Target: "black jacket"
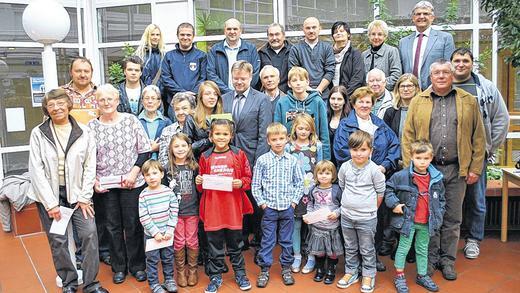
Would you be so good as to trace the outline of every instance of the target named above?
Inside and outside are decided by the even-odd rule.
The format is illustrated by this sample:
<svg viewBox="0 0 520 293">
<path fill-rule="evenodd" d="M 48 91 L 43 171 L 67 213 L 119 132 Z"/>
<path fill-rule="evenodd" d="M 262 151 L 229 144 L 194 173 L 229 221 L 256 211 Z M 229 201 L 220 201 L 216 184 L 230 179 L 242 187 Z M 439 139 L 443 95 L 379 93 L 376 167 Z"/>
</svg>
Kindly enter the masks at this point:
<svg viewBox="0 0 520 293">
<path fill-rule="evenodd" d="M 289 53 L 291 49 L 292 45 L 286 40 L 283 47 L 278 54 L 272 49 L 269 43 L 267 43 L 259 49 L 258 53 L 260 58 L 261 65 L 260 66 L 261 70 L 265 65 L 272 65 L 280 71 L 280 82 L 278 87 L 282 91 L 286 93 L 289 89 L 288 84 L 288 63 Z M 261 79 L 258 83 L 257 89 L 260 90 L 261 86 Z"/>
<path fill-rule="evenodd" d="M 364 64 L 361 52 L 351 46 L 345 54 L 340 67 L 340 75 L 339 84 L 345 86 L 349 97 L 355 90 L 365 84 L 365 79 Z M 332 82 L 329 86 L 332 87 Z"/>
</svg>

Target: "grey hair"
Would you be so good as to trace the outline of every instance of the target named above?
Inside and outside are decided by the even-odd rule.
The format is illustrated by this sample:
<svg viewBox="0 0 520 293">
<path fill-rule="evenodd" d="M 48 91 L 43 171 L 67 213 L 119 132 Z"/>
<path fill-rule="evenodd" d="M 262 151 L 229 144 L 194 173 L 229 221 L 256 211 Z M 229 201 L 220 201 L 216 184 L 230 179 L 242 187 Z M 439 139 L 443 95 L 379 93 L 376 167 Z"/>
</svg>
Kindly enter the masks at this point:
<svg viewBox="0 0 520 293">
<path fill-rule="evenodd" d="M 267 28 L 266 32 L 268 35 L 269 29 L 276 27 L 280 28 L 283 35 L 285 35 L 285 31 L 284 26 L 278 23 L 271 23 Z"/>
<path fill-rule="evenodd" d="M 412 11 L 412 14 L 414 14 L 416 9 L 420 9 L 421 8 L 426 9 L 430 9 L 432 13 L 433 16 L 434 14 L 434 7 L 431 2 L 427 1 L 419 1 L 414 7 Z"/>
<path fill-rule="evenodd" d="M 196 98 L 194 95 L 188 92 L 177 92 L 173 97 L 171 101 L 171 104 L 172 106 L 183 101 L 188 101 L 193 110 L 194 109 L 196 105 L 196 101 L 195 103 Z"/>
<path fill-rule="evenodd" d="M 224 23 L 224 28 L 225 28 L 229 25 L 234 22 L 238 23 L 240 29 L 242 30 L 242 23 L 238 20 L 235 18 L 231 18 L 227 20 Z"/>
<path fill-rule="evenodd" d="M 449 60 L 445 59 L 438 59 L 430 65 L 429 70 L 430 75 L 432 71 L 435 66 L 438 66 L 449 65 L 450 69 L 450 70 L 452 73 L 455 72 L 455 68 L 451 62 Z"/>
<path fill-rule="evenodd" d="M 376 75 L 382 76 L 385 81 L 386 81 L 386 75 L 382 70 L 377 68 L 374 68 L 368 72 L 366 76 L 366 83 L 368 83 L 369 77 L 371 75 L 378 74 Z"/>
<path fill-rule="evenodd" d="M 118 90 L 111 84 L 107 83 L 97 87 L 95 95 L 96 99 L 98 99 L 102 94 L 106 94 L 110 95 L 114 97 L 118 100 L 120 95 L 119 90 Z"/>
<path fill-rule="evenodd" d="M 155 85 L 147 85 L 143 90 L 141 95 L 144 96 L 145 96 L 146 93 L 150 92 L 154 92 L 160 100 L 161 98 L 161 92 L 159 88 Z"/>
<path fill-rule="evenodd" d="M 280 77 L 280 73 L 278 69 L 275 67 L 271 65 L 265 65 L 262 69 L 259 74 L 260 78 L 264 77 L 263 76 L 266 72 L 266 71 L 270 70 L 274 70 L 277 76 Z"/>
<path fill-rule="evenodd" d="M 388 25 L 382 20 L 373 20 L 368 26 L 367 34 L 369 35 L 372 30 L 377 27 L 381 28 L 381 29 L 386 37 L 388 37 L 389 32 Z"/>
</svg>

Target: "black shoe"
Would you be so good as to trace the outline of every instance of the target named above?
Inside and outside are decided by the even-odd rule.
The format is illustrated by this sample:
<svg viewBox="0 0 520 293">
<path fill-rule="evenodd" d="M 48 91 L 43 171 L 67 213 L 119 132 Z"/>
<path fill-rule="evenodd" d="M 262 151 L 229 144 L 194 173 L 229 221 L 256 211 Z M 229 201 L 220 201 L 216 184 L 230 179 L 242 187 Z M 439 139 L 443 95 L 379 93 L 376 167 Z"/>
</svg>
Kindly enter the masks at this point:
<svg viewBox="0 0 520 293">
<path fill-rule="evenodd" d="M 110 292 L 106 289 L 102 287 L 99 287 L 97 288 L 93 291 L 89 292 L 92 293 L 108 293 Z"/>
<path fill-rule="evenodd" d="M 389 243 L 384 242 L 380 248 L 379 249 L 378 254 L 381 256 L 386 256 L 391 255 L 391 254 L 393 251 L 393 246 Z"/>
<path fill-rule="evenodd" d="M 65 288 L 61 291 L 64 293 L 76 293 L 77 291 L 77 289 L 72 287 L 69 287 Z"/>
<path fill-rule="evenodd" d="M 242 251 L 246 251 L 249 250 L 250 246 L 249 240 L 244 240 L 244 242 L 243 240 L 244 244 L 242 248 Z"/>
<path fill-rule="evenodd" d="M 336 267 L 334 266 L 333 270 L 332 268 L 327 269 L 326 274 L 324 280 L 324 284 L 330 285 L 330 284 L 334 283 L 335 275 L 336 271 Z"/>
<path fill-rule="evenodd" d="M 453 264 L 449 264 L 447 265 L 443 265 L 442 268 L 441 267 L 443 277 L 447 280 L 452 281 L 457 279 L 457 274 L 456 272 Z"/>
<path fill-rule="evenodd" d="M 137 271 L 136 273 L 132 273 L 132 274 L 138 282 L 142 282 L 147 280 L 147 276 L 145 272 L 146 271 Z"/>
<path fill-rule="evenodd" d="M 109 266 L 111 265 L 111 257 L 110 255 L 106 255 L 104 256 L 100 256 L 100 261 L 105 264 Z"/>
<path fill-rule="evenodd" d="M 113 276 L 113 283 L 118 284 L 123 283 L 125 281 L 126 275 L 124 272 L 116 272 Z"/>
<path fill-rule="evenodd" d="M 295 281 L 290 268 L 282 268 L 282 278 L 284 285 L 289 286 L 294 284 L 295 282 Z"/>
<path fill-rule="evenodd" d="M 386 271 L 386 267 L 383 262 L 382 262 L 378 259 L 376 259 L 376 268 L 378 272 L 382 272 Z"/>
<path fill-rule="evenodd" d="M 322 266 L 317 268 L 316 269 L 316 273 L 313 279 L 314 281 L 319 282 L 323 281 L 323 280 L 325 276 L 325 270 Z"/>
<path fill-rule="evenodd" d="M 416 261 L 415 255 L 409 255 L 411 254 L 407 255 L 406 260 L 407 263 L 415 263 Z"/>
</svg>

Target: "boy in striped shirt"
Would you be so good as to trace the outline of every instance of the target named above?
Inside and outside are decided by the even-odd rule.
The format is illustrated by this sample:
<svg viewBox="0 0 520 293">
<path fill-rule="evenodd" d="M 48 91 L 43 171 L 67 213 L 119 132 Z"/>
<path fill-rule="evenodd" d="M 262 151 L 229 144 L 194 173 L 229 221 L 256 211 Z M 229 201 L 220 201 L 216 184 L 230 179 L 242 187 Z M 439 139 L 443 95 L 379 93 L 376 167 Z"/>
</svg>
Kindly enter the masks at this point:
<svg viewBox="0 0 520 293">
<path fill-rule="evenodd" d="M 158 242 L 170 240 L 173 236 L 178 217 L 179 202 L 177 197 L 171 189 L 161 184 L 161 181 L 164 176 L 164 169 L 158 161 L 154 160 L 149 160 L 142 165 L 142 172 L 148 186 L 142 191 L 139 197 L 139 215 L 140 221 L 143 226 L 146 240 L 153 238 Z M 153 293 L 177 292 L 177 286 L 173 278 L 173 267 L 174 257 L 173 244 L 166 247 L 146 252 L 146 271 L 149 284 Z M 165 283 L 163 285 L 159 284 L 158 271 L 158 266 L 160 260 L 162 264 Z"/>
</svg>

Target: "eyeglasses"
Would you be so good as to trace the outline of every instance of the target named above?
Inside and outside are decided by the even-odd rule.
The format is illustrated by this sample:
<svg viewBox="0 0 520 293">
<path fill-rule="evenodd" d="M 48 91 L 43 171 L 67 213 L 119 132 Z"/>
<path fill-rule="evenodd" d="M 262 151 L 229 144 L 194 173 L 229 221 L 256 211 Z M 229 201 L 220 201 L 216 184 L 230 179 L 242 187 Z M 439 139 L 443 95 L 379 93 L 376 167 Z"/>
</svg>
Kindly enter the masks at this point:
<svg viewBox="0 0 520 293">
<path fill-rule="evenodd" d="M 159 100 L 159 98 L 153 97 L 144 97 L 143 100 L 146 101 L 154 101 Z"/>
<path fill-rule="evenodd" d="M 67 102 L 61 101 L 60 102 L 52 103 L 48 103 L 46 107 L 48 108 L 46 109 L 60 108 L 65 107 L 63 106 L 67 105 Z"/>
<path fill-rule="evenodd" d="M 414 89 L 416 86 L 413 84 L 402 84 L 398 86 L 400 87 L 398 88 L 403 89 Z"/>
<path fill-rule="evenodd" d="M 432 71 L 431 74 L 432 76 L 436 76 L 437 77 L 443 75 L 444 75 L 448 76 L 452 74 L 452 72 L 448 70 L 435 70 L 437 71 Z"/>
</svg>

